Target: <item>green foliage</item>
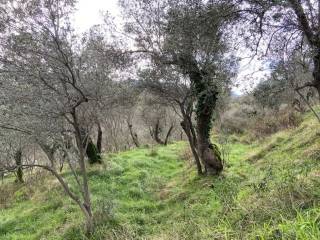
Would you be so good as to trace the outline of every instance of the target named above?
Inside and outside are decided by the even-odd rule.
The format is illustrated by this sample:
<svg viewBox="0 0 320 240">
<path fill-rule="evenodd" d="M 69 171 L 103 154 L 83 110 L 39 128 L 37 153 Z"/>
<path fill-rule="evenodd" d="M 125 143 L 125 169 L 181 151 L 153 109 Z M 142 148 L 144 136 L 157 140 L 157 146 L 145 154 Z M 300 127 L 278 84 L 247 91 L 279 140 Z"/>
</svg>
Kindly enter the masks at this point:
<svg viewBox="0 0 320 240">
<path fill-rule="evenodd" d="M 98 152 L 97 148 L 94 143 L 93 143 L 91 139 L 88 141 L 88 145 L 86 149 L 86 153 L 88 157 L 89 161 L 90 164 L 101 163 L 101 157 L 99 153 Z"/>
</svg>

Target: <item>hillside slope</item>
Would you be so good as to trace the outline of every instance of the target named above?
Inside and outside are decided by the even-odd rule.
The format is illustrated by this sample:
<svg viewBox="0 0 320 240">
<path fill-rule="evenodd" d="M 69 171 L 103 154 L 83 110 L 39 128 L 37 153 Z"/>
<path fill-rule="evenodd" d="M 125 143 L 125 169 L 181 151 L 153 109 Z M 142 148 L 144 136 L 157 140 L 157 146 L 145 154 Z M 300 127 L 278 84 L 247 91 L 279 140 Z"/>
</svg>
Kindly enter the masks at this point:
<svg viewBox="0 0 320 240">
<path fill-rule="evenodd" d="M 155 240 L 206 239 L 320 239 L 320 127 L 310 114 L 299 127 L 280 132 L 260 141 L 250 144 L 241 144 L 237 137 L 233 137 L 226 169 L 221 177 L 198 177 L 189 161 L 184 159 L 188 155 L 185 151 L 187 144 L 182 142 L 173 144 L 166 147 L 144 148 L 106 156 L 104 165 L 90 168 L 90 183 L 94 202 L 95 216 L 98 223 L 96 231 L 92 239 L 151 239 Z M 64 196 L 57 182 L 51 178 L 43 184 L 40 176 L 38 180 L 34 180 L 34 187 L 22 186 L 17 187 L 12 183 L 5 183 L 0 186 L 3 196 L 0 202 L 0 240 L 25 239 L 85 239 L 81 231 L 82 215 L 76 206 Z M 14 195 L 3 197 L 11 192 L 14 191 Z"/>
</svg>

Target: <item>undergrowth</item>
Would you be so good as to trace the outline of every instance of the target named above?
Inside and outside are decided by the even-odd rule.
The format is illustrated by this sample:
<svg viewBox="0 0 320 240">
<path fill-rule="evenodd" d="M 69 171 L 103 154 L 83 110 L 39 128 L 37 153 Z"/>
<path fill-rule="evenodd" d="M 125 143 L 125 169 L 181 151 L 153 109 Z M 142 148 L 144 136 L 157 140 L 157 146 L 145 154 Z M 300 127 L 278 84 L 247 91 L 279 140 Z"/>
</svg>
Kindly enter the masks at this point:
<svg viewBox="0 0 320 240">
<path fill-rule="evenodd" d="M 141 148 L 117 154 L 112 154 L 104 156 L 104 164 L 90 169 L 89 175 L 95 213 L 96 230 L 91 239 L 106 239 L 115 240 L 138 239 L 168 240 L 193 239 L 320 239 L 320 165 L 319 161 L 320 137 L 319 124 L 308 114 L 299 127 L 282 131 L 272 135 L 266 139 L 247 144 L 243 143 L 234 135 L 229 147 L 230 151 L 226 169 L 220 177 L 199 177 L 187 156 L 187 144 L 182 142 L 172 144 L 166 147 Z M 0 203 L 0 240 L 25 239 L 86 239 L 83 234 L 82 216 L 80 211 L 63 193 L 58 183 L 52 177 L 30 187 L 26 184 L 17 186 L 12 180 L 0 185 L 1 192 L 11 195 Z"/>
</svg>

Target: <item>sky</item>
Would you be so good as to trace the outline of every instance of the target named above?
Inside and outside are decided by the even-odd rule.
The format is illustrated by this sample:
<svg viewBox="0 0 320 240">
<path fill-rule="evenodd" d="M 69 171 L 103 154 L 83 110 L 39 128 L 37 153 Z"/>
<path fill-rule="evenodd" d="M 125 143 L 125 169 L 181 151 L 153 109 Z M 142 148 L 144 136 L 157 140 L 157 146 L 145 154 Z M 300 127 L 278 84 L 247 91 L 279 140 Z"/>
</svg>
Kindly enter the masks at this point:
<svg viewBox="0 0 320 240">
<path fill-rule="evenodd" d="M 102 21 L 103 19 L 101 13 L 107 11 L 113 16 L 115 17 L 119 17 L 120 13 L 118 5 L 118 0 L 78 0 L 77 7 L 76 5 L 77 10 L 75 14 L 74 19 L 75 27 L 78 32 L 84 32 L 89 29 L 92 25 L 98 24 L 104 22 Z"/>
<path fill-rule="evenodd" d="M 77 10 L 74 16 L 74 26 L 77 32 L 82 33 L 88 30 L 92 25 L 103 23 L 102 13 L 107 11 L 117 20 L 117 18 L 120 19 L 120 11 L 118 5 L 118 0 L 78 0 L 77 6 Z M 253 88 L 259 81 L 269 71 L 261 71 L 265 66 L 262 61 L 258 61 L 257 59 L 250 61 L 250 59 L 245 59 L 239 62 L 239 73 L 235 81 L 235 85 L 232 89 L 234 93 L 240 95 Z M 241 52 L 247 56 L 240 56 L 242 58 L 248 57 L 250 53 Z M 243 81 L 248 78 L 254 79 L 250 81 Z"/>
</svg>

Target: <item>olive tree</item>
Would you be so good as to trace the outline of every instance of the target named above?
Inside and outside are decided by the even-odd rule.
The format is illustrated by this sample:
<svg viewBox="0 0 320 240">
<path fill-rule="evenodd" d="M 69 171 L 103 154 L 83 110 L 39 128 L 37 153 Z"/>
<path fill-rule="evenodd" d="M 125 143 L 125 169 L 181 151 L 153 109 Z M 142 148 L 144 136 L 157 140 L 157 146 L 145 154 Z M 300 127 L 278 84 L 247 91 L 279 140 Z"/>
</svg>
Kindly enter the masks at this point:
<svg viewBox="0 0 320 240">
<path fill-rule="evenodd" d="M 186 1 L 156 1 L 158 0 L 148 1 L 137 0 L 133 1 L 120 1 L 126 18 L 126 32 L 135 38 L 136 48 L 133 52 L 141 54 L 140 56 L 146 57 L 149 68 L 159 72 L 166 72 L 173 71 L 188 79 L 189 83 L 190 92 L 195 101 L 196 129 L 196 136 L 191 137 L 196 142 L 198 155 L 205 167 L 208 174 L 217 174 L 223 169 L 223 165 L 217 149 L 211 142 L 210 137 L 214 112 L 221 88 L 227 85 L 230 79 L 230 74 L 234 69 L 235 59 L 228 58 L 226 54 L 228 47 L 224 33 L 224 29 L 230 19 L 226 17 L 222 17 L 220 13 L 232 11 L 233 5 L 223 2 Z"/>
<path fill-rule="evenodd" d="M 316 89 L 320 99 L 320 36 L 319 32 L 320 22 L 320 2 L 315 0 L 240 0 L 234 2 L 242 5 L 241 11 L 243 22 L 249 23 L 249 27 L 246 30 L 245 38 L 256 51 L 260 50 L 263 56 L 269 55 L 273 59 L 285 61 L 290 60 L 295 55 L 297 51 L 303 52 L 305 58 L 310 59 L 312 63 L 311 68 L 313 78 L 309 81 L 305 82 L 301 79 L 300 85 L 295 88 L 299 90 L 309 87 Z"/>
<path fill-rule="evenodd" d="M 23 163 L 18 166 L 14 164 L 8 164 L 6 170 L 13 170 L 17 168 L 39 167 L 52 173 L 58 180 L 69 197 L 79 206 L 85 217 L 86 231 L 90 234 L 94 228 L 91 197 L 86 162 L 86 150 L 93 123 L 90 117 L 92 113 L 90 106 L 92 102 L 109 99 L 104 90 L 108 89 L 112 73 L 118 64 L 113 64 L 114 60 L 119 56 L 113 47 L 107 44 L 98 37 L 99 41 L 91 41 L 84 38 L 80 40 L 73 32 L 69 22 L 69 16 L 74 8 L 74 1 L 64 0 L 53 1 L 41 0 L 30 1 L 5 1 L 0 4 L 1 16 L 0 55 L 0 72 L 3 83 L 2 95 L 8 96 L 0 110 L 7 112 L 7 116 L 15 116 L 14 121 L 4 117 L 1 121 L 1 129 L 21 132 L 40 145 L 49 158 L 54 162 L 54 150 L 58 145 L 66 158 L 79 191 L 73 190 L 53 165 L 39 160 L 31 164 Z"/>
</svg>

